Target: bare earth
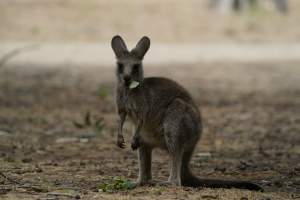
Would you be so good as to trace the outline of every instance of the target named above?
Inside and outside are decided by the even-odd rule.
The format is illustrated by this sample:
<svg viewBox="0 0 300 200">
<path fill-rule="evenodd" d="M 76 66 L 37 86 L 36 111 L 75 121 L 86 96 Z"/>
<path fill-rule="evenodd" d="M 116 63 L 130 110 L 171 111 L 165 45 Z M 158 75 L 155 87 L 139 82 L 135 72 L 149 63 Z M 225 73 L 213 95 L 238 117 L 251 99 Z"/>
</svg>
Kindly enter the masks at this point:
<svg viewBox="0 0 300 200">
<path fill-rule="evenodd" d="M 202 189 L 157 187 L 144 187 L 125 192 L 110 194 L 98 192 L 98 186 L 111 176 L 125 176 L 133 181 L 137 176 L 137 156 L 128 146 L 124 151 L 115 146 L 116 122 L 113 100 L 114 70 L 113 66 L 102 67 L 97 69 L 89 67 L 80 71 L 21 66 L 3 67 L 0 72 L 0 163 L 0 187 L 1 199 L 70 199 L 74 198 L 91 199 L 240 199 L 296 199 L 300 197 L 300 151 L 299 147 L 300 137 L 300 91 L 299 68 L 297 63 L 281 64 L 233 64 L 213 65 L 199 63 L 183 66 L 145 66 L 146 74 L 171 77 L 186 86 L 198 103 L 203 115 L 205 128 L 202 139 L 193 157 L 192 168 L 196 175 L 203 177 L 250 180 L 262 185 L 267 191 L 263 193 L 232 189 Z M 167 155 L 159 150 L 154 153 L 153 174 L 155 181 L 166 181 L 168 174 Z M 74 126 L 73 121 L 82 122 L 87 110 L 96 118 L 103 117 L 104 128 L 97 131 L 92 127 L 80 129 Z M 130 134 L 127 130 L 127 144 L 130 140 Z M 210 152 L 211 156 L 205 157 L 202 153 Z M 175 69 L 174 75 L 169 73 Z"/>
<path fill-rule="evenodd" d="M 164 0 L 129 0 L 0 0 L 0 200 L 32 199 L 50 200 L 63 199 L 134 199 L 163 200 L 179 199 L 210 200 L 214 199 L 255 200 L 300 199 L 300 45 L 300 0 L 290 0 L 290 11 L 288 15 L 280 15 L 270 9 L 257 9 L 244 14 L 221 16 L 207 8 L 209 0 Z M 204 133 L 191 163 L 194 173 L 200 177 L 249 180 L 259 184 L 265 188 L 265 192 L 251 192 L 247 190 L 168 187 L 142 187 L 127 191 L 121 191 L 111 194 L 99 192 L 99 185 L 111 177 L 123 176 L 133 181 L 138 177 L 137 156 L 128 146 L 124 151 L 115 145 L 116 117 L 114 106 L 114 60 L 109 45 L 110 38 L 119 33 L 129 42 L 135 42 L 143 35 L 148 35 L 154 43 L 145 61 L 146 76 L 164 76 L 177 80 L 189 90 L 201 109 L 204 120 Z M 166 153 L 158 150 L 154 152 L 153 177 L 158 183 L 168 179 L 168 162 Z M 1 63 L 3 57 L 13 50 L 29 46 L 30 48 Z M 89 111 L 93 124 L 80 128 L 78 123 L 82 124 Z M 130 144 L 130 124 L 126 124 L 126 142 Z"/>
</svg>

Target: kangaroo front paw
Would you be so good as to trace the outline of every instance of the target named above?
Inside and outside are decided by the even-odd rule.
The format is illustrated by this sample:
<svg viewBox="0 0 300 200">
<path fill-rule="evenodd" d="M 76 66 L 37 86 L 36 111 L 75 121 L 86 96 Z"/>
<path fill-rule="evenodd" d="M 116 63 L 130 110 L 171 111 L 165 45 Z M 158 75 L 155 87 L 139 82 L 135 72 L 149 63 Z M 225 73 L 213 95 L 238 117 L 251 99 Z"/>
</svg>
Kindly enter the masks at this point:
<svg viewBox="0 0 300 200">
<path fill-rule="evenodd" d="M 122 148 L 123 150 L 125 147 L 125 141 L 123 136 L 121 135 L 122 136 L 118 136 L 117 143 L 118 147 Z"/>
<path fill-rule="evenodd" d="M 138 138 L 134 138 L 131 144 L 132 151 L 133 150 L 137 150 L 140 146 L 140 142 Z"/>
</svg>

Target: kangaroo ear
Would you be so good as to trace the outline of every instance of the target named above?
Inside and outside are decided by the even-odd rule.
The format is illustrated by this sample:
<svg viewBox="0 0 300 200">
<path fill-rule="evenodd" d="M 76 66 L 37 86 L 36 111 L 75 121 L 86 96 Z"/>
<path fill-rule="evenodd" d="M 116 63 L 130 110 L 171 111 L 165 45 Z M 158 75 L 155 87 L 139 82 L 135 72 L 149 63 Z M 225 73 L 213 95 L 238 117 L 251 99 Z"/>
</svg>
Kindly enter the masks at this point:
<svg viewBox="0 0 300 200">
<path fill-rule="evenodd" d="M 119 58 L 128 53 L 128 50 L 124 41 L 121 36 L 117 35 L 113 37 L 111 43 L 112 48 L 117 58 Z"/>
<path fill-rule="evenodd" d="M 132 53 L 138 57 L 139 59 L 143 59 L 144 56 L 148 50 L 150 46 L 150 39 L 146 36 L 144 36 L 144 37 L 140 39 L 141 40 L 137 43 L 136 47 L 130 52 Z"/>
</svg>

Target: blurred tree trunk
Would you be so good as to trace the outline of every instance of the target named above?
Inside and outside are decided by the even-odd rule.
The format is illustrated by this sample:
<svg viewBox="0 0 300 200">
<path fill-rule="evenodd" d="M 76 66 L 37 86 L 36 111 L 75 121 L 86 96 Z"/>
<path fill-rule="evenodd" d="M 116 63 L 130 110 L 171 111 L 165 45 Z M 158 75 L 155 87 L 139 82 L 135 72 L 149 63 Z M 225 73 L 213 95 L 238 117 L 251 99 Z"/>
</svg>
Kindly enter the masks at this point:
<svg viewBox="0 0 300 200">
<path fill-rule="evenodd" d="M 240 11 L 245 10 L 250 8 L 251 6 L 256 5 L 257 1 L 258 0 L 211 0 L 210 2 L 210 6 L 216 8 L 222 13 L 229 13 L 233 11 Z"/>
<path fill-rule="evenodd" d="M 278 10 L 282 13 L 287 13 L 288 11 L 288 0 L 274 0 L 274 2 Z"/>
<path fill-rule="evenodd" d="M 229 13 L 233 11 L 241 11 L 245 10 L 258 6 L 259 2 L 258 0 L 211 0 L 210 3 L 210 7 L 218 9 L 220 13 Z M 284 13 L 286 13 L 288 10 L 288 0 L 272 0 L 279 12 Z"/>
</svg>

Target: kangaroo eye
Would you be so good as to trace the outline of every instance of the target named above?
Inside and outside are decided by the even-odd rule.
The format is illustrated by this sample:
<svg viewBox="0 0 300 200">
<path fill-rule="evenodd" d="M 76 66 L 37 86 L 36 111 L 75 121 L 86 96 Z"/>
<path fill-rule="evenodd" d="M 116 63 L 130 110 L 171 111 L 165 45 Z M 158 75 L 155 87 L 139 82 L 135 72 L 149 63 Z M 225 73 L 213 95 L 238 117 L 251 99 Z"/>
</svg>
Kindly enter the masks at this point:
<svg viewBox="0 0 300 200">
<path fill-rule="evenodd" d="M 118 71 L 118 73 L 123 73 L 124 69 L 124 65 L 121 63 L 117 63 Z"/>
</svg>

